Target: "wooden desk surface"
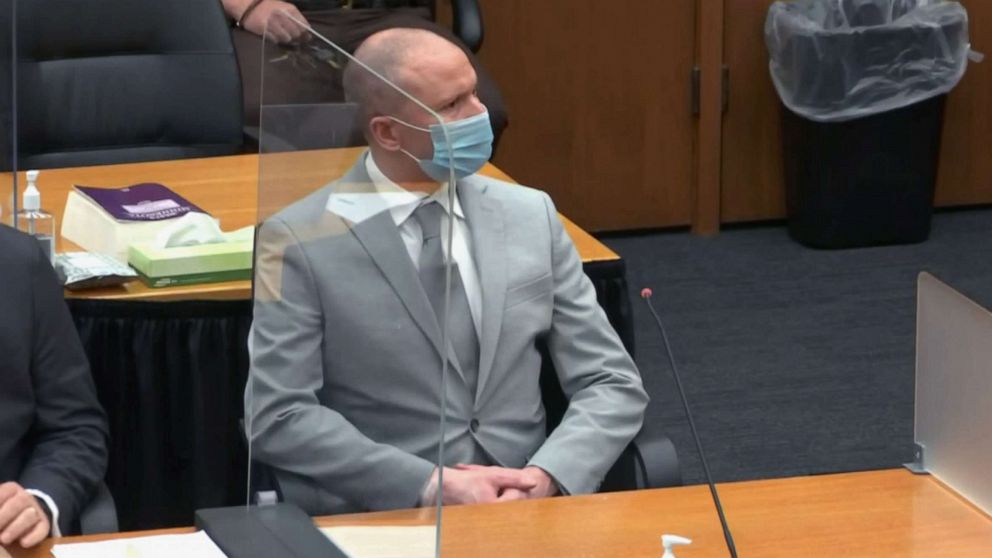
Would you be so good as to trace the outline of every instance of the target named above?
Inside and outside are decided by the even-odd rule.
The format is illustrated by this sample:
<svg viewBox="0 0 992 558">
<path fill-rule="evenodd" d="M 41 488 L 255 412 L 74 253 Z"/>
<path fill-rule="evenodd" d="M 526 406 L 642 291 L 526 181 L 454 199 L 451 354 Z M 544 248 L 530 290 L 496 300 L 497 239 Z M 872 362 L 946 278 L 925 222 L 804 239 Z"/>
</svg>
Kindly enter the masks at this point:
<svg viewBox="0 0 992 558">
<path fill-rule="evenodd" d="M 881 471 L 723 484 L 719 489 L 741 558 L 793 558 L 810 556 L 958 558 L 992 556 L 992 520 L 929 476 L 915 476 L 904 470 Z M 727 557 L 717 517 L 705 485 L 656 490 L 594 495 L 492 505 L 450 507 L 444 511 L 443 555 L 458 557 L 660 557 L 660 535 L 666 532 L 691 537 L 695 543 L 678 551 L 679 558 Z M 317 518 L 318 525 L 411 525 L 432 523 L 433 510 L 402 510 L 390 512 Z M 49 541 L 30 551 L 10 549 L 14 558 L 39 558 L 47 556 L 53 541 Z M 190 531 L 190 529 L 120 534 L 111 537 Z M 109 536 L 69 538 L 65 542 L 102 539 Z"/>
<path fill-rule="evenodd" d="M 257 217 L 259 176 L 280 176 L 279 185 L 291 197 L 320 186 L 344 174 L 365 148 L 351 148 L 269 155 L 263 160 L 264 168 L 259 168 L 259 155 L 250 155 L 45 170 L 39 176 L 39 185 L 45 207 L 57 215 L 59 228 L 67 195 L 73 185 L 119 187 L 142 182 L 159 182 L 167 185 L 219 219 L 224 230 L 231 230 L 254 224 Z M 136 281 L 120 288 L 91 290 L 76 293 L 66 292 L 67 297 L 110 299 L 151 300 L 160 301 L 182 299 L 250 299 L 250 281 L 241 281 L 157 289 L 151 289 Z M 575 243 L 583 262 L 618 260 L 619 256 L 562 215 L 567 231 Z M 513 182 L 511 178 L 491 164 L 487 164 L 481 174 Z M 63 241 L 59 251 L 79 250 L 73 243 Z M 19 183 L 24 184 L 22 175 Z"/>
</svg>

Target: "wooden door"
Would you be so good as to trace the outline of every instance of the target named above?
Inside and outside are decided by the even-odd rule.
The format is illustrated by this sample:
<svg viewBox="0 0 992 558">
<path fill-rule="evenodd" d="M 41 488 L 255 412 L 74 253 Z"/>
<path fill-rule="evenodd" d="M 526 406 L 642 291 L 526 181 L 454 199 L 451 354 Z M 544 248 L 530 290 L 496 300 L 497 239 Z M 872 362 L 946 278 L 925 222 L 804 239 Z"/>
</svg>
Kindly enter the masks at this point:
<svg viewBox="0 0 992 558">
<path fill-rule="evenodd" d="M 762 220 L 784 217 L 785 210 L 779 101 L 770 77 L 763 32 L 765 17 L 772 0 L 726 0 L 724 27 L 724 62 L 729 71 L 727 112 L 724 116 L 722 150 L 721 222 L 727 223 Z"/>
<path fill-rule="evenodd" d="M 992 57 L 980 64 L 970 64 L 964 77 L 956 89 L 950 94 L 946 107 L 936 199 L 937 206 L 950 206 L 992 203 L 992 156 L 989 149 L 989 143 L 992 138 Z M 968 9 L 970 24 L 970 38 L 974 49 L 992 56 L 992 2 L 986 0 L 965 0 L 961 3 Z"/>
<path fill-rule="evenodd" d="M 585 229 L 596 231 L 688 225 L 692 219 L 694 119 L 691 113 L 690 78 L 694 58 L 695 0 L 621 0 L 606 2 L 591 0 L 481 0 L 486 40 L 479 55 L 500 86 L 508 107 L 510 124 L 499 145 L 495 163 L 520 182 L 549 192 L 561 211 Z"/>
</svg>

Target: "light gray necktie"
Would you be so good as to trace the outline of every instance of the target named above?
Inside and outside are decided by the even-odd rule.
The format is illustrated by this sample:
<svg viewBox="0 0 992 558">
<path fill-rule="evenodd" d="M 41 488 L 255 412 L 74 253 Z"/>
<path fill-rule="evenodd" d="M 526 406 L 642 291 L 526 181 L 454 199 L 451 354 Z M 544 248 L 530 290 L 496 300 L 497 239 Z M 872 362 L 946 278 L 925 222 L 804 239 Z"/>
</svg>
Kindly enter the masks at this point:
<svg viewBox="0 0 992 558">
<path fill-rule="evenodd" d="M 412 215 L 420 225 L 423 235 L 423 243 L 419 261 L 419 277 L 437 318 L 440 327 L 444 308 L 445 273 L 442 240 L 440 232 L 441 222 L 446 213 L 439 203 L 431 201 L 419 206 Z M 451 290 L 448 316 L 449 322 L 449 340 L 457 358 L 470 392 L 474 398 L 477 384 L 479 351 L 479 343 L 466 294 L 457 265 L 453 262 L 451 276 Z"/>
</svg>

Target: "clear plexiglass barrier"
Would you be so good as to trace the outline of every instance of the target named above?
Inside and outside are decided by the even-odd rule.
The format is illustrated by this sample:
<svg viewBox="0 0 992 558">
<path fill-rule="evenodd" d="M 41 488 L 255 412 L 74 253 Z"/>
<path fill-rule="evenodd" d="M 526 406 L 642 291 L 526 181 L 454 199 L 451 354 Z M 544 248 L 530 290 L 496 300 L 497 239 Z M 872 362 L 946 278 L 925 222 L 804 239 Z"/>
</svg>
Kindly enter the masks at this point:
<svg viewBox="0 0 992 558">
<path fill-rule="evenodd" d="M 434 556 L 438 548 L 441 495 L 438 463 L 444 463 L 446 423 L 472 411 L 458 406 L 465 397 L 445 397 L 450 391 L 467 389 L 462 371 L 474 334 L 470 321 L 447 316 L 468 316 L 458 268 L 452 261 L 451 211 L 456 195 L 446 127 L 448 103 L 417 71 L 421 57 L 430 56 L 432 38 L 409 29 L 372 36 L 353 55 L 285 12 L 270 19 L 263 51 L 260 106 L 257 234 L 254 276 L 254 320 L 249 340 L 251 365 L 246 394 L 245 420 L 251 459 L 249 504 L 280 499 L 316 516 L 415 508 L 404 524 L 404 556 Z M 346 533 L 325 531 L 346 553 L 351 551 Z"/>
<path fill-rule="evenodd" d="M 989 481 L 989 467 L 992 462 L 992 348 L 992 313 L 928 273 L 920 273 L 918 281 L 917 345 L 915 427 L 918 468 L 930 473 L 987 513 L 992 513 L 992 485 Z"/>
</svg>

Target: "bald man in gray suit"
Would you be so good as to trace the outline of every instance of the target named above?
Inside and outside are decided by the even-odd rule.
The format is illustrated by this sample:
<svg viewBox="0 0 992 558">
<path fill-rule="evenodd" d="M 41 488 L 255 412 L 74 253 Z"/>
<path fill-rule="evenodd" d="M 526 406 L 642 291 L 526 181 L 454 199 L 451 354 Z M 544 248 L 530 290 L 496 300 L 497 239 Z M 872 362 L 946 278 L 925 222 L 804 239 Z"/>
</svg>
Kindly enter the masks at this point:
<svg viewBox="0 0 992 558">
<path fill-rule="evenodd" d="M 488 159 L 486 110 L 475 95 L 475 73 L 462 51 L 439 36 L 421 30 L 393 29 L 371 36 L 355 55 L 436 112 L 448 123 L 457 179 L 453 204 L 446 182 L 448 158 L 437 155 L 439 134 L 428 112 L 352 63 L 343 79 L 350 98 L 359 103 L 370 149 L 346 175 L 269 218 L 260 229 L 257 250 L 254 321 L 250 338 L 251 374 L 246 391 L 246 419 L 254 458 L 274 468 L 285 498 L 316 514 L 401 508 L 433 503 L 440 483 L 445 504 L 476 503 L 594 492 L 620 453 L 640 429 L 647 400 L 636 368 L 599 306 L 592 286 L 547 194 L 474 174 Z M 560 425 L 547 436 L 539 383 L 542 344 L 547 348 L 570 406 Z M 437 469 L 442 358 L 449 361 L 443 476 Z M 444 284 L 443 260 L 453 265 L 448 313 L 449 346 L 441 346 Z"/>
</svg>

